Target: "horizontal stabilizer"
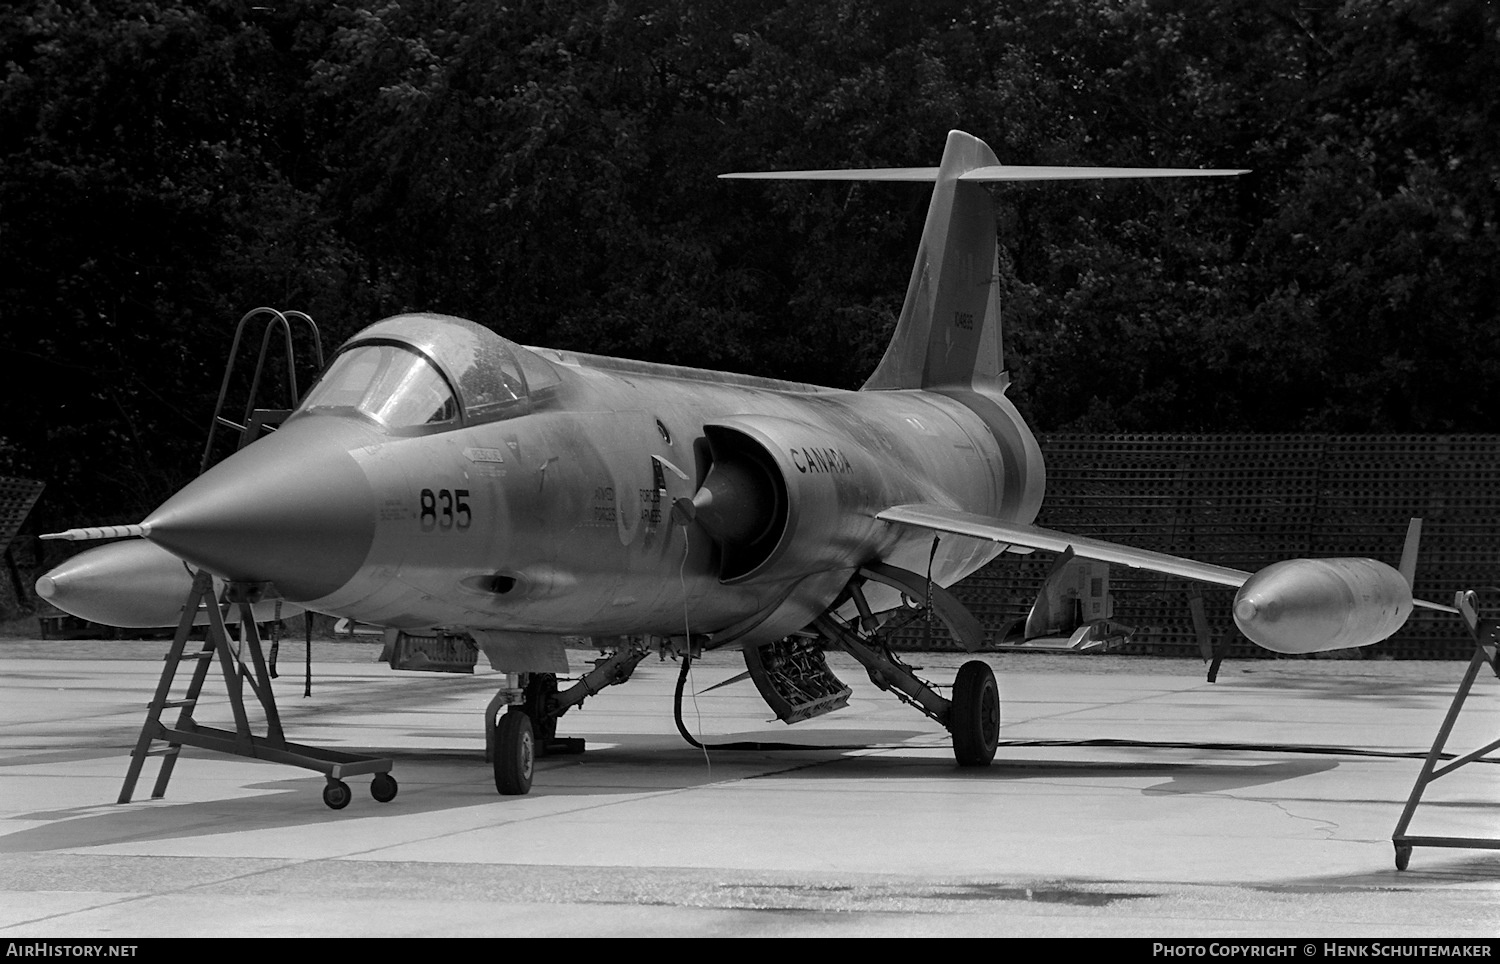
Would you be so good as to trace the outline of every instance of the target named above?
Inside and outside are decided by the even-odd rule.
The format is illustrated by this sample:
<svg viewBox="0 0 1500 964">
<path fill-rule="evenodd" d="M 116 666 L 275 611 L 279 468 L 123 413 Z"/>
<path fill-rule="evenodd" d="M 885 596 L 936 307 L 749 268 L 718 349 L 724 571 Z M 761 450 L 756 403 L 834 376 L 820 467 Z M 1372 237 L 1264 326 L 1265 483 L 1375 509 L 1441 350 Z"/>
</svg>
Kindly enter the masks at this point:
<svg viewBox="0 0 1500 964">
<path fill-rule="evenodd" d="M 974 169 L 958 176 L 958 180 L 973 182 L 1062 181 L 1077 180 L 1126 179 L 1234 176 L 1249 173 L 1248 169 L 1196 169 L 1150 168 L 997 165 Z"/>
<path fill-rule="evenodd" d="M 835 181 L 877 181 L 931 183 L 937 180 L 938 167 L 914 167 L 910 168 L 806 170 L 800 171 L 727 173 L 719 175 L 719 179 L 804 180 Z"/>
<path fill-rule="evenodd" d="M 932 195 L 905 299 L 884 356 L 864 385 L 863 390 L 946 389 L 1002 395 L 1009 381 L 1005 373 L 1000 319 L 997 220 L 987 183 L 1233 176 L 1245 170 L 1004 165 L 984 142 L 963 131 L 949 131 L 940 165 L 919 167 L 742 172 L 719 175 L 726 179 L 785 180 L 840 182 L 903 182 L 932 184 Z"/>
<path fill-rule="evenodd" d="M 1233 176 L 1250 172 L 1246 169 L 1197 169 L 1055 166 L 987 165 L 956 175 L 958 181 L 991 183 L 1006 182 L 1195 177 Z M 740 179 L 899 182 L 931 183 L 937 181 L 940 167 L 913 167 L 905 168 L 809 170 L 774 172 L 741 172 L 718 175 L 722 179 Z"/>
</svg>

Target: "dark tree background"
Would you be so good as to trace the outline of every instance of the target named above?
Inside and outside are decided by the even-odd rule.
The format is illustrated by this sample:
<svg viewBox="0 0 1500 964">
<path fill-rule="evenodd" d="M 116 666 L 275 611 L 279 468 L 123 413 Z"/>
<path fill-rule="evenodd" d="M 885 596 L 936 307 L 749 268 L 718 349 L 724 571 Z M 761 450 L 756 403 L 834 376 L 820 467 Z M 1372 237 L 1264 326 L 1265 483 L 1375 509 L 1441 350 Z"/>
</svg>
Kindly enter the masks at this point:
<svg viewBox="0 0 1500 964">
<path fill-rule="evenodd" d="M 333 344 L 387 313 L 422 308 L 470 316 L 519 341 L 856 387 L 878 359 L 900 306 L 928 196 L 923 186 L 720 182 L 714 175 L 739 169 L 933 165 L 951 127 L 976 133 L 1010 163 L 1251 167 L 1238 181 L 1015 187 L 1000 190 L 1006 350 L 1017 400 L 1038 430 L 1493 432 L 1500 409 L 1490 374 L 1500 355 L 1496 316 L 1500 255 L 1500 18 L 1489 3 L 1397 0 L 1035 0 L 1025 3 L 752 0 L 466 3 L 457 0 L 32 2 L 0 7 L 0 472 L 49 482 L 32 528 L 137 520 L 195 471 L 235 320 L 258 304 L 310 312 Z"/>
</svg>

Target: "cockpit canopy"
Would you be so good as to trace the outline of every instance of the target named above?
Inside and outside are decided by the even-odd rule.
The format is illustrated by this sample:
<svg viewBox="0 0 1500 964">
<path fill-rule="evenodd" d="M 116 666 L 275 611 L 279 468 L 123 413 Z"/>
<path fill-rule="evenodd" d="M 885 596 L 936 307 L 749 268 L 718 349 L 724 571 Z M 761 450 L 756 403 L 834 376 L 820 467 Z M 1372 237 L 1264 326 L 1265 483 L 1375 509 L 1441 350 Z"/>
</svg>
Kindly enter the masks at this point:
<svg viewBox="0 0 1500 964">
<path fill-rule="evenodd" d="M 352 411 L 374 420 L 389 431 L 406 434 L 515 417 L 531 411 L 534 404 L 552 394 L 560 380 L 557 371 L 543 358 L 479 325 L 460 318 L 430 314 L 411 314 L 391 317 L 370 326 L 346 342 L 332 364 L 299 406 L 298 413 Z"/>
</svg>

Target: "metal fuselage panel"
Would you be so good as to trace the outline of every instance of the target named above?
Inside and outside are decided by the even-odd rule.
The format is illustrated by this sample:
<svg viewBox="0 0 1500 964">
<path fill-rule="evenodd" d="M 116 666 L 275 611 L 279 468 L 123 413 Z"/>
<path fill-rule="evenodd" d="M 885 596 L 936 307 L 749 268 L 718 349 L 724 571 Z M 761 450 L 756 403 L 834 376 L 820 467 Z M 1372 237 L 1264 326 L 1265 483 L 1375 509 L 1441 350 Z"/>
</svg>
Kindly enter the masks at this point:
<svg viewBox="0 0 1500 964">
<path fill-rule="evenodd" d="M 828 576 L 876 560 L 925 573 L 932 551 L 932 535 L 878 521 L 873 515 L 892 504 L 930 503 L 997 515 L 1006 503 L 1006 461 L 1029 454 L 1005 451 L 981 418 L 958 400 L 922 391 L 852 392 L 725 384 L 712 377 L 584 367 L 577 363 L 557 366 L 564 379 L 553 397 L 524 416 L 431 434 L 370 440 L 368 432 L 349 450 L 376 494 L 378 521 L 365 564 L 341 589 L 308 603 L 311 608 L 398 628 L 445 626 L 586 635 L 713 633 L 742 622 L 802 591 L 817 597 L 800 601 L 811 611 L 825 610 L 847 579 Z M 805 562 L 794 555 L 763 576 L 726 584 L 718 577 L 718 547 L 700 526 L 674 523 L 672 503 L 692 496 L 710 466 L 703 426 L 738 416 L 787 427 L 787 442 L 778 454 L 794 487 L 823 497 L 811 500 L 827 539 Z M 983 540 L 947 536 L 930 562 L 934 581 L 947 586 L 992 559 L 998 547 Z"/>
</svg>

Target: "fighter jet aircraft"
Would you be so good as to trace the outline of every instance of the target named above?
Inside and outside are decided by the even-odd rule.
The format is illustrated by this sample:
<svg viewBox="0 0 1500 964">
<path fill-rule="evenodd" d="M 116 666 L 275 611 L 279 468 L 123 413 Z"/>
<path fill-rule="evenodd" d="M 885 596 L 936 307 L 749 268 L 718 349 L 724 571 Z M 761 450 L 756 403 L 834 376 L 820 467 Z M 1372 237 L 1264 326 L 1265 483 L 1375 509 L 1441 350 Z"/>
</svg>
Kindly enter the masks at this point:
<svg viewBox="0 0 1500 964">
<path fill-rule="evenodd" d="M 569 707 L 619 681 L 662 641 L 686 653 L 739 649 L 755 684 L 779 717 L 790 723 L 841 707 L 849 694 L 822 657 L 828 649 L 849 652 L 875 680 L 948 729 L 958 765 L 988 765 L 999 741 L 1000 693 L 988 663 L 965 662 L 945 697 L 915 675 L 886 645 L 893 616 L 917 608 L 936 616 L 968 652 L 981 648 L 984 629 L 946 589 L 1007 550 L 1062 552 L 1239 588 L 1233 619 L 1248 638 L 1279 653 L 1303 653 L 1375 643 L 1401 628 L 1414 604 L 1407 577 L 1375 559 L 1291 560 L 1255 574 L 1036 527 L 1046 475 L 1037 441 L 1008 396 L 997 288 L 996 216 L 987 184 L 1006 181 L 1234 175 L 1243 171 L 1005 166 L 979 139 L 954 130 L 938 167 L 737 174 L 724 177 L 931 182 L 933 194 L 902 311 L 886 354 L 860 391 L 852 391 L 518 345 L 471 320 L 412 313 L 380 321 L 351 338 L 281 428 L 212 467 L 135 526 L 63 533 L 58 536 L 139 535 L 170 569 L 176 559 L 235 584 L 270 584 L 287 603 L 416 636 L 438 632 L 467 637 L 508 677 L 491 710 L 495 783 L 504 795 L 529 791 L 535 755 L 559 746 L 556 724 Z M 43 577 L 37 591 L 55 604 L 109 621 L 111 552 L 146 552 L 136 541 L 92 550 Z M 561 692 L 569 637 L 589 637 L 612 654 Z"/>
</svg>

